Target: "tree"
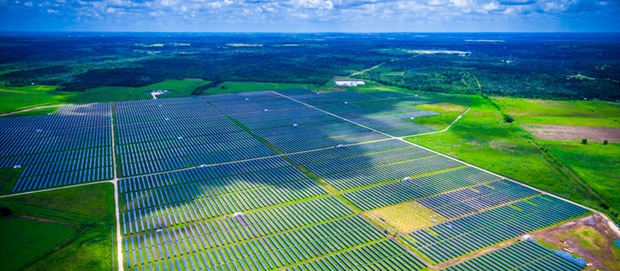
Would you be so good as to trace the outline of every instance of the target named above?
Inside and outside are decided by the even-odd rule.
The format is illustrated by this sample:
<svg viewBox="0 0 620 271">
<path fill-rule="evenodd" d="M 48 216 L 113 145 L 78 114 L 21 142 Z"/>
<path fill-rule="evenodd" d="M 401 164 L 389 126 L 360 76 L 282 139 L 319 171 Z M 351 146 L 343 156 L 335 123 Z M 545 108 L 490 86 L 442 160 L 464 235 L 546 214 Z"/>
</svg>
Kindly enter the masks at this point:
<svg viewBox="0 0 620 271">
<path fill-rule="evenodd" d="M 608 143 L 608 140 L 604 140 L 603 143 L 605 145 L 609 144 Z"/>
<path fill-rule="evenodd" d="M 587 145 L 587 139 L 585 138 L 583 138 L 581 142 L 581 143 L 585 145 L 586 143 Z"/>
<path fill-rule="evenodd" d="M 8 216 L 12 214 L 12 212 L 9 208 L 4 206 L 0 206 L 0 215 L 3 216 Z"/>
<path fill-rule="evenodd" d="M 504 116 L 504 121 L 507 123 L 513 123 L 514 121 L 514 120 L 511 116 L 507 115 Z"/>
</svg>

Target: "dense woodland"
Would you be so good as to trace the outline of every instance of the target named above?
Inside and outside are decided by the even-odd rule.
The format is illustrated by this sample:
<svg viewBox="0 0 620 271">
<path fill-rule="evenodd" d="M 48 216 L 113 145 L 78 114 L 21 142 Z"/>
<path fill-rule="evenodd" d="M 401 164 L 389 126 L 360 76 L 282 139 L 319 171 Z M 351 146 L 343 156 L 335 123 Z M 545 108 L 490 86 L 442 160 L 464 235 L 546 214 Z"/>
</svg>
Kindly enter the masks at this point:
<svg viewBox="0 0 620 271">
<path fill-rule="evenodd" d="M 410 89 L 454 93 L 479 93 L 485 95 L 503 95 L 525 97 L 573 99 L 594 98 L 609 100 L 620 100 L 620 34 L 366 34 L 233 34 L 123 33 L 59 33 L 49 34 L 5 33 L 0 36 L 0 81 L 7 86 L 21 86 L 34 84 L 59 85 L 58 91 L 81 91 L 102 86 L 143 86 L 169 79 L 200 78 L 210 81 L 243 81 L 324 84 L 336 75 L 343 76 L 384 63 L 377 68 L 355 76 Z"/>
</svg>

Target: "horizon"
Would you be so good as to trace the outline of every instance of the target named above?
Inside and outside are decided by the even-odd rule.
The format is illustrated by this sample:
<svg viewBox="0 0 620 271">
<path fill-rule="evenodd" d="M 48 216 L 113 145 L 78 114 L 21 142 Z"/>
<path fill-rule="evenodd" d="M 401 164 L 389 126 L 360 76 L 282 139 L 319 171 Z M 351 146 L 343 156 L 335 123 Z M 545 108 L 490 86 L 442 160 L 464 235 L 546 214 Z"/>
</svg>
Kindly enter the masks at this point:
<svg viewBox="0 0 620 271">
<path fill-rule="evenodd" d="M 276 31 L 126 31 L 104 30 L 0 30 L 0 34 L 40 33 L 51 34 L 60 33 L 102 34 L 100 33 L 121 34 L 358 34 L 362 35 L 387 34 L 453 34 L 457 35 L 462 34 L 606 34 L 615 35 L 620 34 L 620 31 L 486 31 L 464 31 L 460 32 L 440 31 L 431 31 L 425 32 L 413 31 L 409 32 L 389 31 L 378 32 L 330 31 L 312 31 L 298 32 Z"/>
<path fill-rule="evenodd" d="M 372 0 L 359 1 L 347 0 L 291 0 L 285 1 L 263 0 L 213 0 L 199 1 L 177 0 L 142 0 L 138 1 L 112 0 L 85 1 L 69 0 L 42 1 L 38 0 L 21 0 L 11 1 L 1 0 L 0 5 L 4 15 L 0 18 L 0 31 L 35 32 L 134 32 L 232 33 L 390 33 L 554 33 L 558 32 L 577 33 L 614 33 L 620 31 L 620 2 L 603 0 L 430 0 L 426 1 Z"/>
</svg>

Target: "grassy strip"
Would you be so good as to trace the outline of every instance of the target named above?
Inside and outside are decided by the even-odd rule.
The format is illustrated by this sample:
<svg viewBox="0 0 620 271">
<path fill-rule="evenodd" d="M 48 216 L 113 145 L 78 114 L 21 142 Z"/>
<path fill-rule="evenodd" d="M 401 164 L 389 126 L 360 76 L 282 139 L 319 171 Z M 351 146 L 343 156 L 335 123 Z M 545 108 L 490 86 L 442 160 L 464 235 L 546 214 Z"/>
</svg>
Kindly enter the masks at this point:
<svg viewBox="0 0 620 271">
<path fill-rule="evenodd" d="M 13 168 L 1 168 L 0 171 L 0 195 L 10 194 L 12 190 L 24 169 L 24 168 L 15 169 Z"/>
<path fill-rule="evenodd" d="M 55 247 L 76 234 L 75 228 L 58 223 L 39 221 L 35 219 L 18 217 L 17 216 L 8 218 L 4 217 L 0 218 L 0 228 L 3 228 L 0 232 L 0 250 L 4 253 L 0 253 L 0 257 L 4 270 L 20 270 L 28 264 L 39 257 L 53 251 Z"/>
<path fill-rule="evenodd" d="M 0 199 L 0 206 L 6 206 L 14 212 L 12 216 L 3 227 L 24 227 L 13 235 L 14 242 L 7 245 L 16 247 L 35 246 L 26 252 L 29 256 L 24 255 L 14 258 L 21 259 L 20 266 L 26 266 L 25 270 L 112 270 L 116 268 L 114 206 L 113 186 L 108 183 L 103 183 L 12 197 Z M 32 229 L 48 236 L 50 240 L 57 234 L 56 239 L 50 241 L 28 244 Z M 58 229 L 56 225 L 62 225 L 70 230 Z M 71 232 L 68 237 L 62 232 Z M 26 218 L 30 220 L 26 223 L 22 222 Z"/>
<path fill-rule="evenodd" d="M 604 145 L 600 143 L 589 143 L 586 145 L 575 142 L 557 141 L 540 141 L 544 149 L 556 159 L 564 163 L 569 170 L 576 175 L 589 187 L 595 192 L 602 197 L 599 207 L 605 210 L 618 221 L 620 209 L 620 187 L 616 184 L 620 177 L 620 172 L 616 169 L 620 168 L 620 144 L 612 144 Z"/>
<path fill-rule="evenodd" d="M 442 130 L 446 128 L 461 114 L 468 108 L 464 106 L 446 103 L 437 103 L 435 104 L 424 104 L 416 106 L 418 108 L 439 113 L 439 115 L 432 116 L 428 116 L 414 119 L 413 122 L 417 124 L 423 125 L 434 128 L 438 130 Z"/>
<path fill-rule="evenodd" d="M 60 105 L 56 106 L 47 106 L 39 108 L 35 108 L 31 110 L 27 109 L 23 111 L 19 111 L 13 114 L 8 115 L 7 117 L 16 117 L 31 116 L 35 116 L 51 114 L 55 114 L 58 110 L 60 107 Z"/>
<path fill-rule="evenodd" d="M 210 88 L 203 92 L 208 95 L 221 94 L 233 93 L 252 92 L 257 91 L 276 90 L 290 89 L 301 88 L 309 88 L 314 86 L 312 84 L 292 83 L 278 83 L 256 82 L 233 82 L 229 81 L 221 84 L 216 87 Z"/>
<path fill-rule="evenodd" d="M 198 86 L 208 83 L 207 81 L 196 79 L 186 79 L 184 80 L 165 80 L 165 81 L 138 88 L 128 87 L 102 87 L 84 90 L 83 92 L 66 92 L 56 91 L 57 86 L 46 86 L 38 85 L 22 87 L 0 87 L 0 113 L 5 113 L 40 106 L 63 104 L 78 104 L 132 100 L 151 99 L 150 91 L 159 89 L 162 90 L 169 90 L 169 93 L 159 96 L 160 98 L 169 97 L 182 97 L 191 96 L 191 92 Z M 36 111 L 32 113 L 48 114 L 51 111 Z"/>
<path fill-rule="evenodd" d="M 0 113 L 5 113 L 33 107 L 67 103 L 66 102 L 77 94 L 71 93 L 55 91 L 56 86 L 46 86 L 34 85 L 36 86 L 14 87 L 0 87 Z"/>
<path fill-rule="evenodd" d="M 531 99 L 500 97 L 493 97 L 493 99 L 507 114 L 514 117 L 516 121 L 520 123 L 539 124 L 549 124 L 583 126 L 612 127 L 620 127 L 620 106 L 616 103 L 596 100 L 580 101 L 554 101 Z"/>
</svg>

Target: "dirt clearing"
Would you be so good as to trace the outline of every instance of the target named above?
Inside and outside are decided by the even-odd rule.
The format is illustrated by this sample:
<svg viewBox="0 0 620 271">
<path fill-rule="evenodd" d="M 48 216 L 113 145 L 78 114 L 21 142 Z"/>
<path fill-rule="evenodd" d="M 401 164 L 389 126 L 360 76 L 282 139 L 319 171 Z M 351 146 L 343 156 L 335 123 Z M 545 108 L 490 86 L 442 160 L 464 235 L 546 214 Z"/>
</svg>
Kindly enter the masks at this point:
<svg viewBox="0 0 620 271">
<path fill-rule="evenodd" d="M 551 245 L 556 248 L 571 252 L 583 258 L 592 265 L 585 270 L 620 270 L 620 249 L 614 248 L 614 241 L 618 238 L 610 227 L 607 219 L 599 214 L 594 214 L 583 218 L 566 223 L 560 226 L 532 234 L 532 237 Z"/>
<path fill-rule="evenodd" d="M 580 140 L 584 138 L 588 139 L 590 141 L 600 141 L 607 140 L 610 142 L 620 142 L 620 128 L 609 128 L 599 127 L 577 126 L 551 125 L 538 125 L 528 124 L 522 126 L 527 130 L 535 137 L 538 139 L 547 140 Z"/>
</svg>

